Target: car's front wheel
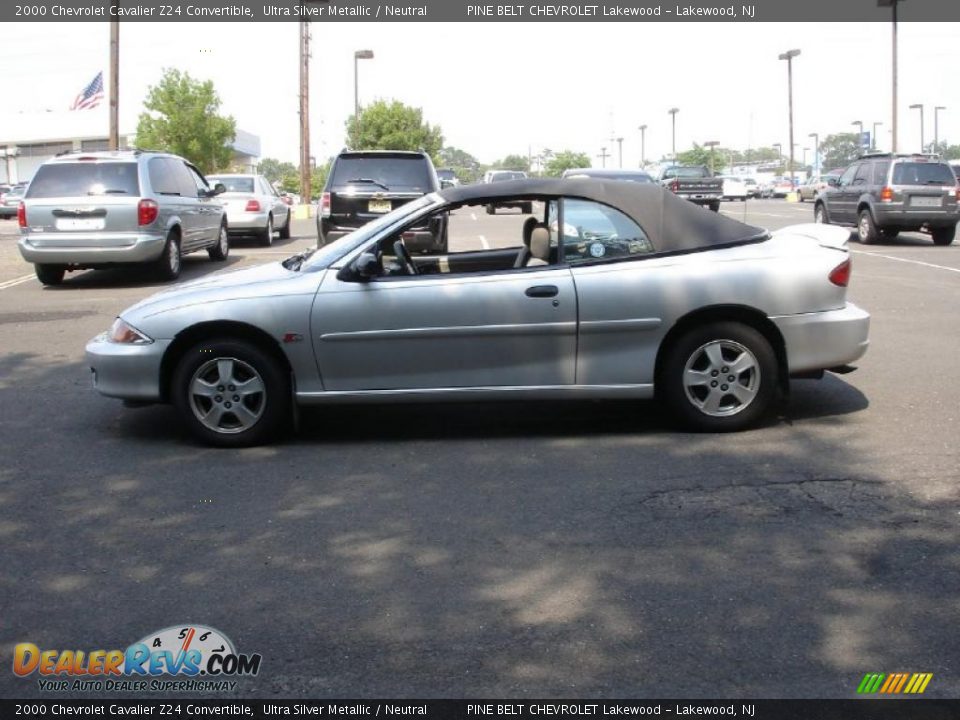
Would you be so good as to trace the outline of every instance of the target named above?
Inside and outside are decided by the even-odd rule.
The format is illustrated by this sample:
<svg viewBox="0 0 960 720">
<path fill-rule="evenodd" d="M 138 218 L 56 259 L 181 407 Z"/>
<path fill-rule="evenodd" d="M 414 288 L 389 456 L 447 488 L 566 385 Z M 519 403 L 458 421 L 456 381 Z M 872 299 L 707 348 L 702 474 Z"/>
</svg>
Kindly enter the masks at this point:
<svg viewBox="0 0 960 720">
<path fill-rule="evenodd" d="M 172 401 L 192 434 L 204 443 L 224 447 L 239 447 L 260 444 L 272 438 L 290 417 L 290 398 L 289 383 L 279 363 L 256 345 L 242 340 L 215 339 L 194 346 L 184 354 L 173 376 L 171 388 Z"/>
<path fill-rule="evenodd" d="M 814 215 L 814 222 L 820 224 L 829 224 L 830 222 L 828 213 L 824 204 L 818 202 L 815 206 Z"/>
<path fill-rule="evenodd" d="M 716 201 L 709 203 L 709 209 L 714 212 L 719 212 L 720 208 L 720 203 L 719 201 Z"/>
<path fill-rule="evenodd" d="M 35 264 L 35 273 L 39 281 L 46 286 L 52 286 L 61 285 L 66 271 L 64 267 L 59 265 L 43 264 Z"/>
<path fill-rule="evenodd" d="M 936 245 L 943 246 L 949 245 L 953 242 L 956 231 L 956 226 L 950 226 L 948 227 L 937 227 L 931 228 L 931 234 L 933 241 Z"/>
<path fill-rule="evenodd" d="M 718 432 L 737 431 L 754 425 L 768 413 L 776 397 L 778 384 L 778 367 L 775 353 L 766 338 L 755 329 L 741 323 L 731 321 L 711 323 L 691 329 L 678 338 L 666 351 L 658 381 L 658 393 L 682 425 L 695 431 Z"/>
</svg>

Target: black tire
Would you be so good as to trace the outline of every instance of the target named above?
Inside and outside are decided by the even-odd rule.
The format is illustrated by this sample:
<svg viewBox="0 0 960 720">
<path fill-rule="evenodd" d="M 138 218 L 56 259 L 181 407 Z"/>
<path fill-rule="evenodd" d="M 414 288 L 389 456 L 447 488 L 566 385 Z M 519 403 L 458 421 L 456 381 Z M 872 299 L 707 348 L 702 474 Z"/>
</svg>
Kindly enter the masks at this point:
<svg viewBox="0 0 960 720">
<path fill-rule="evenodd" d="M 222 224 L 219 230 L 217 243 L 207 250 L 209 258 L 213 261 L 225 261 L 229 254 L 230 249 L 228 232 L 225 224 Z"/>
<path fill-rule="evenodd" d="M 280 229 L 279 234 L 280 239 L 286 240 L 291 238 L 291 212 L 288 208 L 287 216 L 286 220 L 284 224 Z"/>
<path fill-rule="evenodd" d="M 532 202 L 524 202 L 521 206 L 521 214 L 525 214 L 528 215 L 533 213 L 533 206 Z"/>
<path fill-rule="evenodd" d="M 66 270 L 65 266 L 46 264 L 35 264 L 35 273 L 39 281 L 46 286 L 56 286 L 62 284 Z"/>
<path fill-rule="evenodd" d="M 898 236 L 900 232 L 899 229 L 893 228 L 884 228 L 880 230 L 881 237 L 886 240 L 895 240 Z"/>
<path fill-rule="evenodd" d="M 935 227 L 931 228 L 931 234 L 934 244 L 941 246 L 947 246 L 952 244 L 956 233 L 956 226 L 949 226 L 947 227 Z"/>
<path fill-rule="evenodd" d="M 858 215 L 857 232 L 857 236 L 861 244 L 867 245 L 876 243 L 879 238 L 879 232 L 875 224 L 870 211 L 868 208 L 863 208 Z"/>
<path fill-rule="evenodd" d="M 226 338 L 217 338 L 196 345 L 187 351 L 180 360 L 172 378 L 170 389 L 171 400 L 192 435 L 205 444 L 221 447 L 245 447 L 267 442 L 286 426 L 291 417 L 291 402 L 289 380 L 285 371 L 271 355 L 248 341 Z M 254 377 L 259 379 L 261 391 L 251 391 L 245 397 L 237 385 L 229 381 L 250 381 Z M 195 381 L 206 381 L 215 395 L 207 396 L 190 391 Z M 220 361 L 228 361 L 230 375 L 224 379 L 220 373 Z M 200 418 L 205 411 L 211 413 L 219 413 L 217 423 L 212 416 L 205 422 Z M 236 412 L 239 407 L 245 408 L 243 414 Z M 224 385 L 218 385 L 222 378 Z M 244 422 L 251 424 L 244 428 Z"/>
<path fill-rule="evenodd" d="M 722 321 L 695 327 L 682 334 L 666 349 L 657 383 L 657 393 L 681 425 L 690 430 L 704 432 L 727 432 L 741 430 L 755 425 L 768 414 L 777 396 L 778 388 L 778 363 L 771 345 L 761 333 L 749 326 L 733 321 Z M 712 364 L 703 367 L 703 361 L 709 360 L 706 353 L 708 347 L 720 349 L 720 361 L 749 361 L 753 366 L 738 373 L 727 364 L 717 368 L 717 375 L 712 375 Z M 704 372 L 705 383 L 687 385 L 685 378 L 688 364 L 692 372 Z M 725 391 L 736 386 L 741 388 L 740 397 Z M 712 412 L 709 407 L 712 399 L 716 401 L 716 411 Z M 726 366 L 728 375 L 722 372 Z"/>
<path fill-rule="evenodd" d="M 176 233 L 171 233 L 168 238 L 160 257 L 155 262 L 156 273 L 161 280 L 168 281 L 176 280 L 180 276 L 182 268 L 182 256 L 179 237 Z"/>
<path fill-rule="evenodd" d="M 274 228 L 272 215 L 268 215 L 267 223 L 264 229 L 258 234 L 259 244 L 264 247 L 268 247 L 272 246 Z"/>
<path fill-rule="evenodd" d="M 824 203 L 820 202 L 816 202 L 814 210 L 814 222 L 821 224 L 830 224 L 830 220 L 828 211 Z"/>
<path fill-rule="evenodd" d="M 720 203 L 719 201 L 716 201 L 709 203 L 709 209 L 714 212 L 719 212 L 720 207 Z"/>
<path fill-rule="evenodd" d="M 486 213 L 489 215 L 494 215 L 496 212 L 495 206 L 487 204 L 486 209 Z"/>
<path fill-rule="evenodd" d="M 322 232 L 320 220 L 318 219 L 316 224 L 317 232 L 317 237 L 318 247 L 322 246 L 325 244 Z"/>
</svg>

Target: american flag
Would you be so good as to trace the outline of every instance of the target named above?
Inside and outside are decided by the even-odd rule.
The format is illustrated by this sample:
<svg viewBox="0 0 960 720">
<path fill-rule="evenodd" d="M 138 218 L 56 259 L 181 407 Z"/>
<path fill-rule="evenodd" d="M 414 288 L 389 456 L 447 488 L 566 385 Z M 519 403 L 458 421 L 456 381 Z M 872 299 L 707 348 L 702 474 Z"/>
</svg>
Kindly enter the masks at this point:
<svg viewBox="0 0 960 720">
<path fill-rule="evenodd" d="M 89 109 L 98 105 L 104 96 L 103 81 L 103 74 L 101 70 L 94 78 L 75 99 L 69 110 Z"/>
</svg>

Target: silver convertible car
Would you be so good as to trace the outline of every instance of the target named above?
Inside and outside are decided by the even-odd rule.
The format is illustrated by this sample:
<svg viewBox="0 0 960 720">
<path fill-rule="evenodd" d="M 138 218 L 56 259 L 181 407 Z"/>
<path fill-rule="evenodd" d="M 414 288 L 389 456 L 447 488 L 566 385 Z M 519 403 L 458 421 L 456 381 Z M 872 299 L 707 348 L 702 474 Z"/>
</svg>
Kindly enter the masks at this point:
<svg viewBox="0 0 960 720">
<path fill-rule="evenodd" d="M 368 402 L 497 400 L 536 398 L 658 398 L 686 428 L 704 431 L 737 431 L 760 422 L 794 376 L 817 377 L 825 370 L 847 371 L 868 347 L 869 315 L 846 299 L 851 267 L 846 230 L 823 225 L 800 225 L 772 233 L 696 207 L 657 185 L 586 179 L 517 181 L 450 188 L 407 203 L 333 243 L 274 263 L 213 275 L 151 296 L 120 314 L 109 331 L 89 342 L 86 355 L 98 392 L 133 404 L 172 402 L 190 431 L 204 442 L 227 447 L 262 443 L 289 426 L 298 405 Z M 442 216 L 450 221 L 450 251 L 443 254 L 411 254 L 404 243 L 407 232 Z M 531 214 L 490 218 L 481 212 L 487 204 L 503 202 L 530 203 Z"/>
</svg>

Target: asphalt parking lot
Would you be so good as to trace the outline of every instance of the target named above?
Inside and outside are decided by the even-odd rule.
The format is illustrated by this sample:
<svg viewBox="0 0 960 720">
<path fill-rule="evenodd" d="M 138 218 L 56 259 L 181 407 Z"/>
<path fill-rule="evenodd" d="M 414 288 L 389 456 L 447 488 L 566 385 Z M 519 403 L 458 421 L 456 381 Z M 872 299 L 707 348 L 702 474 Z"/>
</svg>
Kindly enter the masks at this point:
<svg viewBox="0 0 960 720">
<path fill-rule="evenodd" d="M 16 251 L 16 221 L 0 221 L 0 541 L 4 547 L 0 588 L 0 665 L 9 668 L 14 644 L 29 641 L 46 648 L 122 648 L 156 630 L 181 623 L 206 624 L 227 633 L 240 651 L 264 656 L 259 676 L 243 679 L 230 697 L 852 697 L 865 672 L 933 672 L 929 697 L 960 697 L 960 652 L 954 636 L 960 569 L 958 564 L 960 383 L 954 383 L 960 341 L 960 243 L 938 248 L 922 233 L 867 247 L 855 244 L 850 299 L 872 312 L 871 349 L 852 374 L 796 383 L 778 418 L 761 429 L 731 436 L 676 433 L 653 403 L 587 402 L 332 408 L 305 412 L 299 435 L 275 446 L 235 451 L 202 448 L 187 438 L 171 408 L 128 409 L 93 392 L 82 349 L 122 309 L 161 287 L 146 273 L 117 270 L 71 274 L 60 288 L 42 288 Z M 753 199 L 724 205 L 722 212 L 772 229 L 812 220 L 812 205 Z M 316 242 L 313 220 L 294 222 L 294 236 L 268 249 L 235 244 L 229 267 L 279 260 Z M 454 245 L 479 243 L 519 217 L 507 211 L 493 217 L 477 212 Z M 0 696 L 47 697 L 32 680 L 2 672 Z M 201 253 L 185 259 L 184 280 L 222 269 Z"/>
</svg>

